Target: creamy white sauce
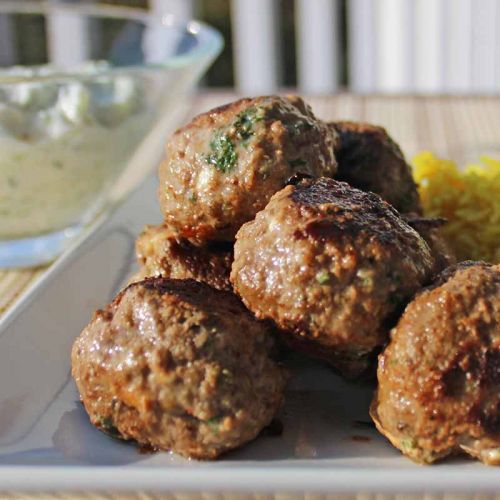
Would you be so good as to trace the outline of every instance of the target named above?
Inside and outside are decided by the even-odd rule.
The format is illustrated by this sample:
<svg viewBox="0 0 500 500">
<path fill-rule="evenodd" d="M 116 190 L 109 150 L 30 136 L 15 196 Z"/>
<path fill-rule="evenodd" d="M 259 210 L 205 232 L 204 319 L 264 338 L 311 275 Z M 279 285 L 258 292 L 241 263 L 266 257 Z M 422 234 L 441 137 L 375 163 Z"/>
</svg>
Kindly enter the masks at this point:
<svg viewBox="0 0 500 500">
<path fill-rule="evenodd" d="M 56 83 L 52 81 L 32 83 L 0 84 L 0 239 L 10 239 L 46 233 L 84 222 L 86 217 L 102 202 L 106 190 L 124 167 L 153 120 L 153 114 L 146 104 L 140 82 L 131 76 L 99 76 L 90 80 Z M 35 70 L 17 69 L 8 70 L 10 75 L 28 71 L 48 73 L 47 67 Z M 88 74 L 102 70 L 103 64 L 85 66 L 84 72 Z"/>
</svg>

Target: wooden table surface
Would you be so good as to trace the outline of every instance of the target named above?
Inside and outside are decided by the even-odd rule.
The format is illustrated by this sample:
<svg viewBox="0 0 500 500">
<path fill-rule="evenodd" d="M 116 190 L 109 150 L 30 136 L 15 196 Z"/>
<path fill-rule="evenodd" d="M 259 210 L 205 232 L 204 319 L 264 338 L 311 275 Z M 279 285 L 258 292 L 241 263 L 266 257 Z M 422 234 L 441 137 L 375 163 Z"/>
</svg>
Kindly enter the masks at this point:
<svg viewBox="0 0 500 500">
<path fill-rule="evenodd" d="M 383 125 L 400 145 L 408 158 L 423 149 L 459 160 L 476 157 L 480 154 L 493 149 L 500 151 L 500 97 L 426 97 L 404 96 L 359 96 L 347 94 L 307 98 L 319 118 L 327 120 L 348 119 L 366 121 Z M 8 492 L 0 495 L 0 499 L 5 498 L 78 498 L 105 499 L 109 498 L 140 499 L 153 499 L 157 498 L 190 500 L 197 497 L 209 500 L 234 498 L 238 500 L 275 498 L 282 500 L 305 498 L 312 500 L 323 498 L 347 499 L 356 498 L 362 500 L 398 498 L 402 500 L 417 498 L 413 495 L 357 495 L 300 495 L 278 494 L 273 495 L 219 494 L 206 493 L 194 494 L 173 493 L 165 495 L 157 495 L 145 493 L 112 495 L 103 493 L 69 494 L 25 494 Z M 0 316 L 15 304 L 44 273 L 46 268 L 29 270 L 0 270 Z M 234 94 L 216 92 L 201 95 L 194 99 L 190 112 L 194 114 L 237 98 Z M 444 495 L 449 500 L 473 497 L 460 495 Z M 478 500 L 494 498 L 490 495 L 478 495 Z M 432 495 L 424 497 L 430 500 L 443 497 L 442 495 Z"/>
</svg>

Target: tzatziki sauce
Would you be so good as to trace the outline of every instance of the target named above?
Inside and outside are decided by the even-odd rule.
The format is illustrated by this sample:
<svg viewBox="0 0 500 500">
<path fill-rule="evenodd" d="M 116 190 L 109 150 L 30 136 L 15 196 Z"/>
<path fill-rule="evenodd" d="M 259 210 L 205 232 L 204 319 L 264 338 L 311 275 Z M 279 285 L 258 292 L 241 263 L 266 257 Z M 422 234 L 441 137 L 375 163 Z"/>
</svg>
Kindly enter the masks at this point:
<svg viewBox="0 0 500 500">
<path fill-rule="evenodd" d="M 106 63 L 92 63 L 84 66 L 77 77 L 58 81 L 50 78 L 52 69 L 46 66 L 37 68 L 12 68 L 0 71 L 0 240 L 9 240 L 48 233 L 82 223 L 103 201 L 106 192 L 124 168 L 153 121 L 153 112 L 148 108 L 142 83 L 137 77 L 126 74 L 101 74 L 106 68 Z M 2 83 L 2 77 L 12 75 L 21 77 L 48 76 L 11 83 L 6 78 Z"/>
</svg>

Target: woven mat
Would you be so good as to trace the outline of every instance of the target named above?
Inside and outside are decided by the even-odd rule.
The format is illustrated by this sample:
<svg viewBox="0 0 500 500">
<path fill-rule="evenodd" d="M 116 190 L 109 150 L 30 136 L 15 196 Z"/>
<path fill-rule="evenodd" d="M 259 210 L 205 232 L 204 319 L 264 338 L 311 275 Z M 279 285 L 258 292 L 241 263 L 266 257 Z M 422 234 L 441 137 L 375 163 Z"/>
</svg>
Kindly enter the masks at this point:
<svg viewBox="0 0 500 500">
<path fill-rule="evenodd" d="M 422 149 L 427 149 L 460 161 L 494 149 L 500 151 L 500 97 L 406 97 L 372 96 L 363 97 L 343 94 L 329 97 L 318 97 L 307 99 L 319 117 L 326 120 L 349 119 L 366 121 L 382 125 L 387 128 L 409 158 Z M 37 494 L 28 496 L 36 499 L 57 498 L 65 499 L 76 498 L 106 499 L 110 498 L 139 499 L 152 499 L 156 498 L 185 500 L 200 499 L 212 500 L 233 499 L 256 499 L 263 500 L 272 499 L 289 500 L 293 499 L 378 500 L 446 499 L 453 500 L 477 498 L 479 500 L 500 499 L 492 495 L 469 496 L 461 495 L 368 495 L 270 494 L 249 494 L 175 493 L 160 495 L 144 493 L 117 495 L 86 493 L 82 494 Z M 47 268 L 38 268 L 33 270 L 18 270 L 0 271 L 0 315 L 4 314 L 45 272 Z M 232 93 L 212 93 L 200 96 L 195 100 L 192 115 L 236 98 Z M 0 493 L 0 499 L 27 498 L 26 493 Z"/>
</svg>

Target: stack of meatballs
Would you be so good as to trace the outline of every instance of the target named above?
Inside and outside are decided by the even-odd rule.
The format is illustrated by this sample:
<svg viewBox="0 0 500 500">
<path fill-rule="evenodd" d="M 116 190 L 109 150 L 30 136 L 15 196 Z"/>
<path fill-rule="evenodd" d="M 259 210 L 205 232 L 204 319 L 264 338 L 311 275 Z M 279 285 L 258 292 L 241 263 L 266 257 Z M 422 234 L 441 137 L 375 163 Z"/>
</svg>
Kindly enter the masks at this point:
<svg viewBox="0 0 500 500">
<path fill-rule="evenodd" d="M 112 436 L 199 459 L 212 459 L 257 437 L 270 424 L 283 403 L 286 381 L 290 375 L 278 358 L 283 345 L 330 363 L 339 374 L 352 380 L 377 371 L 378 386 L 370 411 L 377 428 L 403 453 L 417 462 L 428 463 L 462 451 L 489 464 L 500 464 L 500 267 L 480 262 L 455 263 L 438 231 L 444 220 L 423 218 L 416 185 L 400 148 L 381 127 L 355 122 L 326 123 L 316 118 L 308 105 L 299 97 L 269 96 L 243 99 L 199 115 L 169 138 L 159 172 L 158 198 L 165 222 L 158 226 L 147 226 L 135 244 L 141 273 L 107 306 L 98 312 L 74 343 L 71 370 L 92 423 Z"/>
</svg>

